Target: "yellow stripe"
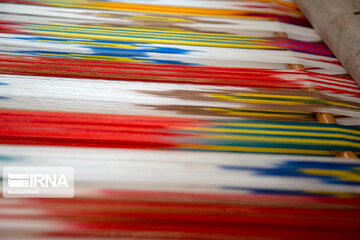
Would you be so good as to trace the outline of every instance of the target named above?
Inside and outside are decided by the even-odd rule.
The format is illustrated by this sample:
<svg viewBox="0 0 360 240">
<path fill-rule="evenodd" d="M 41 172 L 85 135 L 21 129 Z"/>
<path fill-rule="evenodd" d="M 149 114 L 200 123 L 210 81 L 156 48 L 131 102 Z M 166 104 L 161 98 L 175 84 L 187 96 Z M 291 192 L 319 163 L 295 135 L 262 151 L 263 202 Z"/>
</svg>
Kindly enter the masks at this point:
<svg viewBox="0 0 360 240">
<path fill-rule="evenodd" d="M 240 93 L 238 94 L 234 94 L 237 96 L 241 96 L 258 97 L 264 97 L 277 98 L 281 98 L 288 99 L 286 98 L 295 99 L 316 99 L 316 98 L 305 96 L 296 96 L 280 95 L 265 94 L 261 94 L 245 93 Z"/>
<path fill-rule="evenodd" d="M 330 101 L 324 101 L 327 103 L 331 105 L 337 106 L 351 108 L 356 109 L 360 108 L 357 106 L 348 104 L 336 102 Z"/>
<path fill-rule="evenodd" d="M 330 131 L 335 131 L 348 133 L 355 134 L 360 134 L 360 131 L 354 130 L 346 129 L 335 127 L 325 127 L 303 126 L 287 125 L 283 125 L 279 124 L 279 125 L 264 124 L 244 123 L 228 123 L 224 122 L 219 124 L 222 124 L 220 125 L 233 126 L 238 126 L 251 127 L 270 128 L 274 128 L 293 129 L 298 129 L 311 130 Z M 215 123 L 218 124 L 220 123 Z"/>
<path fill-rule="evenodd" d="M 207 108 L 207 109 L 224 113 L 224 114 L 233 115 L 252 116 L 272 117 L 293 118 L 305 118 L 308 116 L 304 115 L 296 115 L 296 113 L 293 114 L 293 115 L 277 113 L 262 113 L 244 112 L 238 112 L 226 109 L 212 108 Z M 264 111 L 266 111 L 265 109 Z"/>
<path fill-rule="evenodd" d="M 145 60 L 139 60 L 123 57 L 116 57 L 91 55 L 75 54 L 55 54 L 45 53 L 41 53 L 42 56 L 49 56 L 68 57 L 74 57 L 83 59 L 100 60 L 116 61 L 129 62 L 135 62 L 139 61 L 144 62 L 148 62 Z"/>
<path fill-rule="evenodd" d="M 155 35 L 161 35 L 159 34 L 155 33 L 157 32 L 171 32 L 171 34 L 176 35 L 187 35 L 194 34 L 194 32 L 192 31 L 175 28 L 165 27 L 158 27 L 152 26 L 154 27 L 146 26 L 132 26 L 131 28 L 133 31 L 138 30 L 143 32 L 141 34 L 146 34 L 145 36 L 150 35 L 148 36 Z M 144 32 L 144 30 L 156 31 L 156 32 L 147 34 L 147 32 L 145 33 Z M 209 38 L 206 36 L 201 36 L 201 38 Z M 165 34 L 163 33 L 160 34 L 163 35 Z M 188 37 L 190 37 L 189 35 Z M 211 38 L 213 38 L 212 36 Z"/>
<path fill-rule="evenodd" d="M 317 169 L 301 169 L 302 172 L 313 175 L 330 176 L 336 177 L 340 179 L 345 181 L 349 181 L 360 182 L 360 174 L 355 172 L 339 170 L 318 169 Z"/>
<path fill-rule="evenodd" d="M 305 139 L 289 138 L 275 137 L 253 136 L 246 136 L 224 135 L 201 135 L 199 136 L 204 138 L 223 139 L 227 139 L 255 141 L 266 142 L 273 142 L 292 143 L 296 144 L 315 145 L 323 145 L 323 144 L 335 146 L 356 147 L 360 148 L 360 143 L 356 143 L 348 141 L 342 140 L 337 140 L 315 139 Z"/>
<path fill-rule="evenodd" d="M 277 104 L 290 105 L 299 105 L 312 104 L 314 103 L 298 102 L 294 102 L 290 100 L 292 99 L 299 99 L 316 100 L 321 101 L 320 104 L 326 104 L 343 107 L 356 109 L 360 108 L 358 106 L 342 103 L 332 101 L 328 101 L 311 97 L 289 96 L 272 95 L 262 94 L 247 94 L 246 93 L 242 94 L 227 95 L 221 94 L 206 94 L 212 97 L 214 97 L 226 100 L 233 101 L 251 103 Z M 246 97 L 268 97 L 285 99 L 289 99 L 289 101 L 277 100 L 252 99 L 244 99 L 238 98 L 235 96 Z"/>
<path fill-rule="evenodd" d="M 256 103 L 269 104 L 273 104 L 292 105 L 303 105 L 306 103 L 298 102 L 289 102 L 283 101 L 269 100 L 251 99 L 243 99 L 237 98 L 233 96 L 229 95 L 213 94 L 209 94 L 210 96 L 226 100 L 231 101 L 241 102 L 250 103 Z"/>
<path fill-rule="evenodd" d="M 268 40 L 256 40 L 238 39 L 236 40 L 228 38 L 229 39 L 223 38 L 218 38 L 210 37 L 212 38 L 197 36 L 199 37 L 193 37 L 177 36 L 173 34 L 157 33 L 141 33 L 133 32 L 129 31 L 124 33 L 128 35 L 133 35 L 133 37 L 122 36 L 122 32 L 113 33 L 106 30 L 83 30 L 78 33 L 78 29 L 65 29 L 72 32 L 57 32 L 56 30 L 60 31 L 65 30 L 63 29 L 57 29 L 49 27 L 49 28 L 42 27 L 40 28 L 34 28 L 34 31 L 43 32 L 42 30 L 52 30 L 45 32 L 49 34 L 52 33 L 64 34 L 62 35 L 70 34 L 89 35 L 86 33 L 92 34 L 96 33 L 105 34 L 103 35 L 92 36 L 101 39 L 101 37 L 126 38 L 136 39 L 136 37 L 148 37 L 149 39 L 142 39 L 145 40 L 153 39 L 161 41 L 179 41 L 183 40 L 182 39 L 196 42 L 197 41 L 214 41 L 206 44 L 214 44 L 218 43 L 229 44 L 237 44 L 241 45 L 243 44 L 250 45 L 252 42 L 252 45 L 256 46 L 260 45 L 264 47 L 281 48 L 274 46 L 267 46 Z M 160 36 L 169 37 L 166 39 L 162 39 L 150 38 Z M 119 36 L 111 36 L 106 34 L 113 34 Z M 226 41 L 228 43 L 222 43 Z M 180 38 L 181 40 L 176 40 Z"/>
<path fill-rule="evenodd" d="M 234 129 L 214 128 L 210 128 L 190 127 L 184 127 L 180 128 L 183 130 L 198 131 L 219 132 L 221 132 L 240 133 L 259 134 L 264 134 L 283 135 L 287 135 L 304 136 L 325 137 L 344 138 L 352 140 L 359 140 L 360 142 L 360 137 L 342 134 L 321 133 L 301 132 L 288 132 L 284 131 L 264 130 L 256 130 L 238 129 Z"/>
<path fill-rule="evenodd" d="M 130 58 L 124 57 L 114 57 L 110 56 L 92 55 L 72 54 L 69 54 L 69 56 L 79 57 L 83 59 L 101 60 L 114 61 L 131 62 L 135 62 L 139 61 L 144 62 L 147 60 L 138 60 Z"/>
<path fill-rule="evenodd" d="M 293 149 L 275 148 L 253 147 L 243 147 L 227 146 L 207 145 L 193 144 L 189 144 L 187 145 L 183 145 L 179 146 L 180 148 L 197 149 L 208 150 L 229 151 L 253 152 L 275 153 L 299 154 L 308 155 L 331 155 L 333 154 L 329 151 L 321 150 L 313 150 Z"/>
<path fill-rule="evenodd" d="M 289 113 L 300 114 L 304 114 L 313 113 L 311 112 L 301 111 L 297 111 L 281 110 L 274 110 L 270 109 L 272 110 L 262 109 L 255 109 L 245 108 L 241 108 L 241 110 L 253 110 L 257 111 L 255 110 L 262 111 L 273 111 L 281 113 Z"/>
<path fill-rule="evenodd" d="M 45 53 L 39 53 L 39 55 L 44 56 L 50 56 L 65 57 L 69 57 L 69 55 L 67 54 L 59 54 Z"/>
<path fill-rule="evenodd" d="M 129 45 L 123 44 L 104 43 L 94 42 L 78 41 L 74 40 L 72 41 L 66 41 L 66 43 L 74 43 L 81 44 L 98 46 L 99 45 L 105 47 L 126 48 L 124 49 L 152 49 L 149 47 L 142 47 Z M 64 41 L 56 40 L 44 40 L 40 39 L 39 41 L 47 42 L 64 43 Z"/>
<path fill-rule="evenodd" d="M 336 197 L 347 198 L 356 197 L 356 195 L 351 193 L 341 192 L 337 192 L 323 191 L 307 190 L 304 191 L 305 193 L 314 194 L 328 195 Z"/>
<path fill-rule="evenodd" d="M 280 110 L 276 110 L 260 109 L 245 108 L 241 108 L 238 110 L 247 110 L 252 111 L 250 110 L 261 111 L 273 111 L 281 113 L 287 113 L 302 114 L 306 114 L 311 112 L 300 111 L 296 111 Z M 221 108 L 209 108 L 207 109 L 216 110 L 224 110 Z M 223 109 L 226 110 L 228 109 Z"/>
<path fill-rule="evenodd" d="M 103 36 L 99 36 L 82 34 L 68 33 L 52 32 L 48 32 L 47 35 L 52 36 L 68 37 L 75 38 L 84 38 L 102 40 L 106 40 L 127 41 L 131 42 L 154 43 L 172 44 L 181 45 L 193 45 L 211 47 L 218 47 L 241 48 L 264 49 L 282 49 L 277 47 L 267 46 L 252 45 L 234 44 L 215 43 L 199 42 L 193 41 L 189 42 L 178 40 L 173 40 L 145 39 L 141 39 L 129 37 L 125 37 Z"/>
<path fill-rule="evenodd" d="M 137 35 L 144 34 L 143 36 L 153 36 L 154 34 L 157 36 L 179 36 L 178 32 L 173 33 L 168 31 L 158 31 L 154 32 L 154 30 L 142 28 L 138 28 L 138 31 L 134 27 L 130 28 L 122 28 L 100 27 L 91 27 L 91 29 L 77 25 L 50 24 L 52 26 L 42 25 L 31 25 L 32 28 L 48 30 L 64 30 L 79 31 L 91 33 L 106 33 L 110 34 L 112 29 L 116 34 L 125 33 Z M 197 32 L 185 32 L 180 34 L 181 38 L 188 39 L 191 37 L 195 39 L 199 39 L 201 38 L 205 40 L 217 39 L 233 41 L 235 36 L 238 41 L 247 41 L 245 40 L 256 42 L 269 42 L 269 40 L 260 38 L 255 36 L 250 36 L 223 34 L 205 34 L 211 36 L 202 36 L 202 34 Z M 126 30 L 126 32 L 116 31 L 117 30 Z M 139 31 L 143 32 L 141 33 L 137 32 Z M 134 29 L 133 31 L 130 29 Z M 186 34 L 191 33 L 193 34 Z"/>
</svg>

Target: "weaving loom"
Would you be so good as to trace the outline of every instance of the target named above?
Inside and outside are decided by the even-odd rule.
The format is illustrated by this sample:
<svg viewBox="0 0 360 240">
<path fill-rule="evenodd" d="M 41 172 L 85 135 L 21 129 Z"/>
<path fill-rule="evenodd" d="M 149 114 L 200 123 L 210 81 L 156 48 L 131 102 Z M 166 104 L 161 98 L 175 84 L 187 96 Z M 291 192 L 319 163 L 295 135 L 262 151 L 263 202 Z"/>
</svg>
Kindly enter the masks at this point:
<svg viewBox="0 0 360 240">
<path fill-rule="evenodd" d="M 72 167 L 75 172 L 75 194 L 73 198 L 31 197 L 0 197 L 0 239 L 285 239 L 358 239 L 360 232 L 360 162 L 357 156 L 360 151 L 360 89 L 292 0 L 110 0 L 1 0 L 0 6 L 0 167 Z M 7 184 L 11 177 L 2 172 L 2 181 Z"/>
</svg>

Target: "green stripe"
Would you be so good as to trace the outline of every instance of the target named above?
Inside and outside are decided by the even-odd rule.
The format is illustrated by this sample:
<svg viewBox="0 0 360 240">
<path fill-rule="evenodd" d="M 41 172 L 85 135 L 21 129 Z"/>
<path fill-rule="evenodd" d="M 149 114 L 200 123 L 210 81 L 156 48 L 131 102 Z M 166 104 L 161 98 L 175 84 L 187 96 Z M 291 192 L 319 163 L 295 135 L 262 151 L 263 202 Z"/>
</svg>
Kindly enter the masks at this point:
<svg viewBox="0 0 360 240">
<path fill-rule="evenodd" d="M 191 130 L 187 131 L 181 131 L 181 133 L 191 134 L 204 135 L 215 135 L 230 136 L 252 136 L 257 137 L 255 136 L 264 137 L 282 138 L 297 139 L 302 139 L 307 140 L 305 139 L 324 140 L 330 140 L 345 141 L 349 141 L 355 143 L 360 143 L 360 140 L 351 139 L 344 137 L 339 136 L 337 137 L 318 136 L 314 136 L 308 135 L 304 136 L 284 134 L 272 134 L 263 132 L 255 133 L 239 133 L 219 132 L 215 132 L 209 131 L 203 130 L 205 131 L 199 130 Z M 347 136 L 349 135 L 343 134 L 341 134 Z"/>
<path fill-rule="evenodd" d="M 359 151 L 360 148 L 356 147 L 347 146 L 332 144 L 300 144 L 294 143 L 280 142 L 272 143 L 271 140 L 267 141 L 253 141 L 249 140 L 229 141 L 225 139 L 221 139 L 221 141 L 217 140 L 207 139 L 200 138 L 199 141 L 191 141 L 191 145 L 192 144 L 213 145 L 218 146 L 245 147 L 256 147 L 271 148 L 292 149 L 315 150 L 326 150 L 331 151 L 335 150 L 342 151 Z M 306 140 L 303 141 L 306 142 Z"/>
<path fill-rule="evenodd" d="M 83 27 L 81 26 L 77 26 L 59 25 L 43 24 L 25 23 L 22 25 L 33 26 L 40 26 L 68 28 L 87 29 L 101 30 L 105 31 L 122 32 L 127 32 L 157 34 L 161 34 L 161 33 L 180 36 L 192 36 L 196 39 L 200 37 L 200 36 L 205 37 L 215 37 L 219 36 L 219 39 L 246 39 L 254 41 L 262 41 L 265 39 L 261 38 L 244 36 L 236 36 L 216 34 L 191 33 L 185 33 L 181 32 L 181 33 L 173 31 L 165 31 L 157 30 L 143 31 L 139 29 L 127 28 L 111 29 L 98 27 L 90 26 Z M 225 38 L 220 38 L 223 36 Z"/>
<path fill-rule="evenodd" d="M 187 148 L 178 148 L 178 150 L 182 150 L 198 152 L 218 152 L 237 153 L 245 153 L 258 154 L 262 154 L 266 153 L 267 155 L 271 154 L 272 155 L 277 155 L 281 154 L 282 155 L 286 154 L 298 156 L 305 156 L 303 155 L 310 156 L 319 156 L 336 157 L 331 153 L 329 151 L 329 154 L 317 154 L 299 153 L 291 153 L 289 148 L 289 152 L 287 153 L 279 152 L 281 153 L 275 152 L 268 152 L 243 150 L 224 150 L 206 149 Z M 274 147 L 274 151 L 276 150 Z M 253 157 L 256 158 L 256 156 Z"/>
<path fill-rule="evenodd" d="M 243 46 L 250 45 L 254 45 L 265 46 L 269 47 L 266 43 L 258 44 L 260 43 L 255 43 L 235 42 L 215 41 L 207 41 L 198 39 L 190 40 L 192 39 L 174 38 L 167 38 L 153 37 L 148 37 L 129 35 L 117 35 L 111 34 L 91 33 L 75 32 L 70 30 L 66 31 L 67 30 L 54 30 L 36 29 L 30 28 L 30 30 L 38 31 L 43 32 L 55 32 L 68 33 L 79 34 L 88 35 L 93 36 L 91 35 L 101 36 L 120 37 L 118 38 L 124 37 L 138 39 L 147 39 L 154 40 L 158 39 L 161 40 L 178 41 L 194 43 L 198 42 L 219 43 L 226 44 L 241 45 L 245 45 Z M 83 37 L 86 38 L 86 36 Z"/>
</svg>

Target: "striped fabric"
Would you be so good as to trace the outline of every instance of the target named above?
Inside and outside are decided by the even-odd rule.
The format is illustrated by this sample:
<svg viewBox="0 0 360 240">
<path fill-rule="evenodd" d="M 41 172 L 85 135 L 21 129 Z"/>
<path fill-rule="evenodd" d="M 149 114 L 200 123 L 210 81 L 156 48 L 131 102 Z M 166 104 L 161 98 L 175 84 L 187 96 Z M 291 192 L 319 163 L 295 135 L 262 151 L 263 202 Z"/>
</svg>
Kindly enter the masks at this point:
<svg viewBox="0 0 360 240">
<path fill-rule="evenodd" d="M 0 232 L 3 239 L 201 239 L 359 239 L 360 163 L 357 158 L 341 158 L 337 156 L 355 156 L 360 153 L 360 88 L 351 78 L 291 0 L 103 0 L 2 0 L 0 6 L 0 168 L 14 167 L 72 167 L 75 172 L 75 196 L 71 198 L 40 198 L 35 194 L 25 198 L 11 198 L 5 188 L 11 179 L 5 171 L 1 173 L 4 195 L 0 199 Z M 324 115 L 333 120 L 328 124 L 321 120 Z"/>
</svg>

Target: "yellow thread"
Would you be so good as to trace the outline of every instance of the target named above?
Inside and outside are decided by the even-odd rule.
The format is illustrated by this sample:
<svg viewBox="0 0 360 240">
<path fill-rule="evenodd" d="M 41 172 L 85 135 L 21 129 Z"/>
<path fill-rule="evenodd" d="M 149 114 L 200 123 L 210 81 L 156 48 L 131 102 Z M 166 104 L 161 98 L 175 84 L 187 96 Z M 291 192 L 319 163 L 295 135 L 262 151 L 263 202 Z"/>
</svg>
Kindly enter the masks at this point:
<svg viewBox="0 0 360 240">
<path fill-rule="evenodd" d="M 304 139 L 288 138 L 276 137 L 254 136 L 246 136 L 226 135 L 201 135 L 199 136 L 204 138 L 223 139 L 245 140 L 253 141 L 270 142 L 296 143 L 294 144 L 316 145 L 320 145 L 324 144 L 328 145 L 352 147 L 360 147 L 360 144 L 343 140 L 337 140 L 315 139 Z"/>
<path fill-rule="evenodd" d="M 342 134 L 321 133 L 304 132 L 306 133 L 300 132 L 288 132 L 284 131 L 264 130 L 256 130 L 238 129 L 234 129 L 214 128 L 210 128 L 190 127 L 183 127 L 180 129 L 186 130 L 195 131 L 199 131 L 220 132 L 241 133 L 266 134 L 281 135 L 309 136 L 320 137 L 325 137 L 344 138 L 354 140 L 359 140 L 360 142 L 360 137 Z"/>
<path fill-rule="evenodd" d="M 211 94 L 211 96 L 218 98 L 224 99 L 224 100 L 240 102 L 251 103 L 258 103 L 269 104 L 273 104 L 292 105 L 304 105 L 304 103 L 300 102 L 289 102 L 283 101 L 269 100 L 251 99 L 244 99 L 236 98 L 235 96 L 227 95 L 215 94 Z"/>
<path fill-rule="evenodd" d="M 305 96 L 295 96 L 279 95 L 265 94 L 261 94 L 245 93 L 240 93 L 238 94 L 234 94 L 237 96 L 241 96 L 258 97 L 262 97 L 279 98 L 283 98 L 288 99 L 286 98 L 295 99 L 314 99 L 316 98 Z"/>
<path fill-rule="evenodd" d="M 206 108 L 214 111 L 223 112 L 224 114 L 233 115 L 254 116 L 274 117 L 295 118 L 305 118 L 308 116 L 304 115 L 300 115 L 299 116 L 300 112 L 293 112 L 293 114 L 292 115 L 288 114 L 281 114 L 281 112 L 277 113 L 266 113 L 240 112 L 235 111 L 237 110 L 232 110 L 216 108 Z M 249 109 L 243 109 L 246 110 L 251 110 Z M 311 113 L 309 112 L 304 112 L 307 113 Z M 298 115 L 295 114 L 298 113 Z M 290 111 L 289 113 L 291 113 Z"/>
<path fill-rule="evenodd" d="M 242 123 L 228 123 L 224 122 L 220 124 L 222 125 L 229 126 L 240 126 L 251 127 L 270 128 L 275 128 L 294 129 L 312 130 L 329 131 L 333 131 L 344 132 L 354 134 L 360 134 L 360 131 L 355 130 L 345 129 L 336 127 L 330 128 L 332 127 L 328 127 L 322 126 L 324 127 L 305 126 L 285 125 L 280 125 L 282 124 L 277 125 L 265 124 Z"/>
<path fill-rule="evenodd" d="M 253 152 L 279 153 L 297 154 L 316 155 L 331 155 L 333 154 L 329 151 L 321 150 L 314 150 L 292 149 L 271 148 L 257 147 L 241 147 L 227 146 L 209 145 L 192 144 L 188 144 L 179 146 L 180 148 L 199 149 L 208 150 L 229 151 Z"/>
<path fill-rule="evenodd" d="M 280 49 L 280 48 L 268 46 L 249 45 L 237 44 L 212 43 L 204 42 L 200 42 L 192 41 L 190 42 L 178 40 L 173 40 L 151 39 L 142 39 L 130 37 L 126 37 L 102 36 L 90 35 L 84 34 L 68 33 L 52 32 L 48 32 L 47 35 L 54 36 L 66 37 L 77 38 L 84 38 L 102 40 L 115 40 L 135 42 L 152 43 L 177 44 L 175 45 L 192 45 L 212 47 L 221 47 L 238 48 L 242 48 L 265 49 Z"/>
<path fill-rule="evenodd" d="M 304 192 L 304 193 L 315 194 L 324 195 L 328 195 L 336 197 L 347 198 L 355 197 L 356 195 L 350 193 L 340 192 L 335 192 L 323 191 L 307 190 L 305 191 Z"/>
<path fill-rule="evenodd" d="M 301 169 L 302 172 L 313 175 L 318 175 L 325 176 L 336 177 L 342 180 L 347 181 L 351 181 L 360 182 L 360 174 L 356 172 L 347 171 L 341 170 L 336 170 L 318 169 Z"/>
<path fill-rule="evenodd" d="M 178 36 L 179 34 L 177 32 L 173 33 L 170 31 L 155 31 L 150 29 L 142 28 L 138 28 L 142 32 L 135 31 L 134 27 L 130 28 L 123 28 L 101 27 L 93 27 L 89 28 L 83 27 L 79 25 L 70 25 L 54 24 L 49 25 L 51 26 L 45 25 L 33 25 L 30 27 L 35 29 L 52 30 L 68 30 L 77 31 L 81 30 L 82 32 L 97 33 L 111 33 L 111 29 L 115 33 L 123 33 L 116 30 L 126 30 L 126 33 L 130 34 L 148 36 L 155 34 L 158 36 L 174 36 L 172 35 Z M 216 39 L 233 41 L 237 40 L 238 42 L 241 41 L 245 42 L 250 41 L 264 43 L 270 42 L 268 40 L 253 36 L 232 35 L 228 34 L 211 34 L 209 33 L 205 34 L 189 32 L 180 32 L 181 38 L 191 37 L 195 39 L 202 39 L 207 40 Z M 235 39 L 230 37 L 236 37 Z M 131 30 L 134 29 L 134 31 Z"/>
</svg>

